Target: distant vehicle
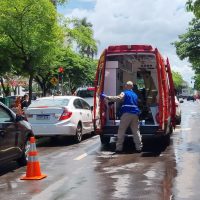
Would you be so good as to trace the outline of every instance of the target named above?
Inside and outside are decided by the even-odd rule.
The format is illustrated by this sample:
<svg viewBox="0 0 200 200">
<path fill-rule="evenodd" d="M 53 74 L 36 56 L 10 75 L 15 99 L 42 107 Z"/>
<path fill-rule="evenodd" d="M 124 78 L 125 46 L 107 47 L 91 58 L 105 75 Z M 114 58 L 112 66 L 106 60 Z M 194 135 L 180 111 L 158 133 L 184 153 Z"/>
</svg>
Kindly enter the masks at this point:
<svg viewBox="0 0 200 200">
<path fill-rule="evenodd" d="M 78 96 L 83 98 L 90 106 L 92 110 L 93 118 L 94 129 L 96 129 L 96 122 L 100 121 L 99 120 L 99 119 L 98 115 L 94 121 L 94 114 L 95 112 L 96 112 L 100 109 L 99 108 L 99 107 L 97 103 L 95 104 L 97 105 L 94 106 L 94 97 L 95 88 L 93 87 L 81 87 L 77 88 L 77 89 L 74 94 Z M 96 110 L 96 111 L 94 112 L 93 108 L 94 109 L 95 106 L 95 108 Z"/>
<path fill-rule="evenodd" d="M 84 99 L 90 106 L 93 106 L 94 98 L 94 92 L 95 88 L 93 87 L 80 87 L 75 91 L 75 95 L 80 97 Z"/>
<path fill-rule="evenodd" d="M 193 90 L 190 88 L 183 88 L 180 95 L 178 96 L 180 96 L 184 99 L 188 99 L 186 98 L 190 96 L 193 94 Z"/>
<path fill-rule="evenodd" d="M 187 101 L 193 101 L 194 103 L 195 99 L 194 96 L 188 96 L 187 99 Z"/>
<path fill-rule="evenodd" d="M 33 137 L 33 133 L 30 124 L 26 121 L 25 121 L 23 117 L 19 115 L 17 115 L 10 109 L 2 103 L 0 101 L 0 164 L 5 163 L 9 161 L 15 160 L 19 163 L 18 164 L 22 166 L 26 165 L 27 161 L 27 153 L 30 147 L 29 140 L 32 135 Z"/>
<path fill-rule="evenodd" d="M 49 137 L 56 136 L 74 136 L 76 142 L 81 142 L 83 133 L 84 134 L 92 133 L 94 131 L 92 117 L 92 112 L 89 104 L 83 99 L 79 97 L 75 96 L 54 96 L 48 97 L 39 98 L 32 102 L 28 108 L 24 111 L 29 122 L 31 123 L 35 136 L 51 136 Z"/>
<path fill-rule="evenodd" d="M 141 102 L 139 106 L 141 113 L 139 117 L 141 121 L 140 130 L 141 135 L 145 137 L 154 137 L 152 138 L 160 137 L 164 143 L 169 141 L 170 134 L 175 126 L 175 116 L 176 114 L 174 85 L 170 65 L 168 59 L 165 61 L 157 49 L 154 48 L 150 45 L 118 45 L 114 46 L 110 46 L 104 50 L 99 60 L 95 80 L 95 90 L 94 101 L 100 107 L 95 110 L 94 119 L 99 118 L 100 120 L 96 122 L 96 132 L 100 133 L 101 144 L 109 144 L 110 139 L 117 136 L 117 132 L 120 122 L 120 102 L 111 104 L 99 97 L 103 91 L 107 95 L 115 96 L 122 92 L 124 83 L 131 81 L 137 84 L 138 88 L 138 96 L 140 95 Z M 127 128 L 126 137 L 128 138 L 132 137 L 132 133 Z"/>
<path fill-rule="evenodd" d="M 180 97 L 177 97 L 179 102 L 182 103 L 184 102 L 184 98 Z"/>
<path fill-rule="evenodd" d="M 181 109 L 180 104 L 182 101 L 183 100 L 178 100 L 178 99 L 175 95 L 175 99 L 176 111 L 176 117 L 175 115 L 176 124 L 179 125 L 181 124 Z"/>
</svg>

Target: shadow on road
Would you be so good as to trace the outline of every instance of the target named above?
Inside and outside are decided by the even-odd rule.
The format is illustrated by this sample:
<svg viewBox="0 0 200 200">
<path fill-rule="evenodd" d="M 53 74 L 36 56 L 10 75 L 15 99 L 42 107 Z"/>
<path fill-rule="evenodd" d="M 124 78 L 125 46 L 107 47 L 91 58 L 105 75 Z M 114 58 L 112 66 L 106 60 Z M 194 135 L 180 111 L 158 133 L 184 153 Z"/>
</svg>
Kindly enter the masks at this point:
<svg viewBox="0 0 200 200">
<path fill-rule="evenodd" d="M 13 172 L 17 169 L 21 167 L 16 163 L 18 162 L 12 161 L 14 162 L 9 162 L 5 164 L 1 164 L 0 167 L 0 176 L 1 176 L 9 172 Z"/>
<path fill-rule="evenodd" d="M 57 136 L 53 137 L 49 137 L 37 138 L 37 147 L 55 147 L 64 146 L 68 146 L 76 144 L 74 138 L 69 136 Z M 84 135 L 82 139 L 83 142 L 85 140 L 91 138 L 91 135 Z"/>
<path fill-rule="evenodd" d="M 158 139 L 144 139 L 143 142 L 143 149 L 141 155 L 143 157 L 156 157 L 160 155 L 166 149 L 169 144 L 170 146 L 171 140 L 170 143 L 166 143 L 162 142 Z M 126 154 L 131 154 L 135 152 L 135 146 L 132 140 L 130 138 L 129 140 L 125 140 L 124 145 L 123 152 Z M 116 143 L 111 143 L 108 145 L 102 145 L 101 147 L 101 151 L 108 151 L 115 152 Z"/>
</svg>

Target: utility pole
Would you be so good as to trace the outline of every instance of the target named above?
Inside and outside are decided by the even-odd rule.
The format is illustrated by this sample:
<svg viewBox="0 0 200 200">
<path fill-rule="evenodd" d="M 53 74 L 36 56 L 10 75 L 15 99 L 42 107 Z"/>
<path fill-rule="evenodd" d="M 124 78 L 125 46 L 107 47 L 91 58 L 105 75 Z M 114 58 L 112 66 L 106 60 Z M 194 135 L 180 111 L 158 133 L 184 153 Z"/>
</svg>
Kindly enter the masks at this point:
<svg viewBox="0 0 200 200">
<path fill-rule="evenodd" d="M 59 73 L 58 72 L 59 79 L 58 79 L 60 83 L 61 80 L 61 95 L 63 95 L 63 75 L 64 71 L 63 67 L 59 67 L 58 71 Z M 59 84 L 59 83 L 58 82 L 58 84 Z"/>
</svg>

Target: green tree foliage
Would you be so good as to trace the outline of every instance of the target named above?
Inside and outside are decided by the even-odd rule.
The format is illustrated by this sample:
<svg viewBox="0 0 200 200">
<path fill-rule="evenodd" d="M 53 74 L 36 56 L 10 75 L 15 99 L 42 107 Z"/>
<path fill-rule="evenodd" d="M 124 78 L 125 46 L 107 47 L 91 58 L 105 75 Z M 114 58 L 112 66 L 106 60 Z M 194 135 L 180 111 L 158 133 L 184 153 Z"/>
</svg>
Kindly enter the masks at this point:
<svg viewBox="0 0 200 200">
<path fill-rule="evenodd" d="M 97 61 L 93 60 L 93 56 L 97 53 L 97 43 L 93 37 L 92 23 L 87 22 L 87 18 L 68 20 L 63 29 L 63 23 L 58 20 L 57 13 L 55 8 L 57 4 L 62 4 L 67 2 L 67 0 L 14 0 L 1 0 L 0 15 L 0 65 L 1 69 L 0 74 L 0 81 L 6 80 L 3 76 L 12 69 L 13 75 L 22 75 L 29 78 L 29 92 L 30 98 L 32 93 L 32 83 L 33 79 L 38 83 L 42 90 L 44 96 L 53 86 L 50 82 L 52 77 L 58 77 L 58 68 L 63 65 L 64 69 L 64 78 L 65 84 L 69 84 L 69 88 L 73 89 L 84 84 L 93 84 Z M 5 88 L 5 92 L 9 93 L 11 88 Z M 63 44 L 64 33 L 65 35 L 65 41 Z M 74 43 L 78 51 L 78 53 L 74 47 Z"/>
<path fill-rule="evenodd" d="M 70 90 L 73 90 L 79 86 L 86 85 L 93 85 L 94 81 L 95 74 L 97 63 L 97 61 L 86 57 L 83 57 L 75 52 L 69 48 L 67 49 L 65 49 L 64 54 L 63 61 L 62 59 L 61 65 L 64 69 L 64 81 L 68 83 L 69 85 Z"/>
<path fill-rule="evenodd" d="M 6 55 L 9 60 L 16 65 L 18 71 L 25 75 L 29 75 L 29 93 L 31 98 L 32 92 L 32 83 L 34 76 L 43 64 L 44 63 L 55 54 L 56 51 L 62 37 L 62 32 L 58 25 L 57 20 L 57 14 L 55 9 L 52 3 L 48 0 L 14 0 L 16 1 L 8 0 L 1 0 L 0 15 L 0 49 L 2 48 L 5 50 L 2 55 Z"/>
<path fill-rule="evenodd" d="M 200 20 L 196 19 L 193 19 L 189 26 L 188 30 L 186 33 L 179 36 L 179 41 L 175 42 L 174 44 L 176 48 L 177 55 L 183 60 L 183 59 L 188 58 L 189 61 L 192 65 L 194 69 L 195 70 L 200 67 L 200 56 L 199 58 L 200 50 Z"/>
<path fill-rule="evenodd" d="M 95 40 L 93 35 L 94 35 L 92 27 L 92 24 L 88 22 L 86 18 L 80 19 L 74 18 L 76 19 L 69 20 L 71 19 L 67 19 L 66 22 L 65 27 L 66 25 L 66 30 L 68 38 L 68 42 L 73 45 L 75 41 L 77 48 L 77 49 L 79 53 L 83 56 L 86 56 L 92 58 L 97 54 L 97 41 Z"/>
<path fill-rule="evenodd" d="M 56 7 L 57 5 L 61 5 L 67 3 L 69 1 L 67 0 L 51 0 L 49 1 L 53 3 L 52 4 Z"/>
<path fill-rule="evenodd" d="M 191 23 L 190 22 L 188 30 L 186 33 L 179 36 L 179 41 L 176 41 L 174 44 L 176 48 L 177 55 L 178 55 L 180 59 L 188 59 L 188 60 L 191 64 L 191 66 L 197 75 L 194 77 L 194 81 L 197 82 L 199 77 L 198 74 L 200 74 L 200 32 L 200 19 L 193 19 Z M 196 88 L 196 89 L 200 89 L 200 88 Z"/>
<path fill-rule="evenodd" d="M 198 55 L 199 55 L 200 49 L 200 0 L 188 0 L 186 4 L 186 7 L 187 11 L 192 12 L 194 13 L 195 17 L 190 24 L 190 25 L 189 29 L 187 33 L 182 35 L 179 39 L 182 44 L 179 45 L 178 43 L 175 45 L 178 45 L 177 48 L 180 54 L 183 58 L 188 58 L 190 63 L 192 64 L 192 68 L 193 68 L 195 72 L 194 81 L 194 88 L 198 90 L 200 90 L 200 59 Z M 189 42 L 191 42 L 190 46 L 189 43 Z"/>
<path fill-rule="evenodd" d="M 197 18 L 200 18 L 200 0 L 188 0 L 186 4 L 186 7 L 188 11 L 192 11 Z"/>
<path fill-rule="evenodd" d="M 183 87 L 184 80 L 183 79 L 182 75 L 178 72 L 172 71 L 172 75 L 175 88 L 177 91 L 177 92 L 181 92 L 181 90 Z"/>
<path fill-rule="evenodd" d="M 194 78 L 195 82 L 194 85 L 194 89 L 200 90 L 200 74 L 195 74 Z"/>
</svg>

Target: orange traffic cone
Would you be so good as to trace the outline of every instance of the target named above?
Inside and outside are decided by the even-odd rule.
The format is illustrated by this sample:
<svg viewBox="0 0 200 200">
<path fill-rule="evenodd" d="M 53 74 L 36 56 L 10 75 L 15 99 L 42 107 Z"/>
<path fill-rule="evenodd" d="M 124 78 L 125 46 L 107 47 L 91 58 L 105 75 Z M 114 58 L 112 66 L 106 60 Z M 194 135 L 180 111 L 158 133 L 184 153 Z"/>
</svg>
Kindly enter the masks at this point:
<svg viewBox="0 0 200 200">
<path fill-rule="evenodd" d="M 36 149 L 35 139 L 36 138 L 32 137 L 30 139 L 30 151 L 28 153 L 28 161 L 27 166 L 26 175 L 20 178 L 22 180 L 39 180 L 44 178 L 48 175 L 41 174 L 40 165 L 40 164 L 37 157 L 38 153 Z"/>
</svg>

